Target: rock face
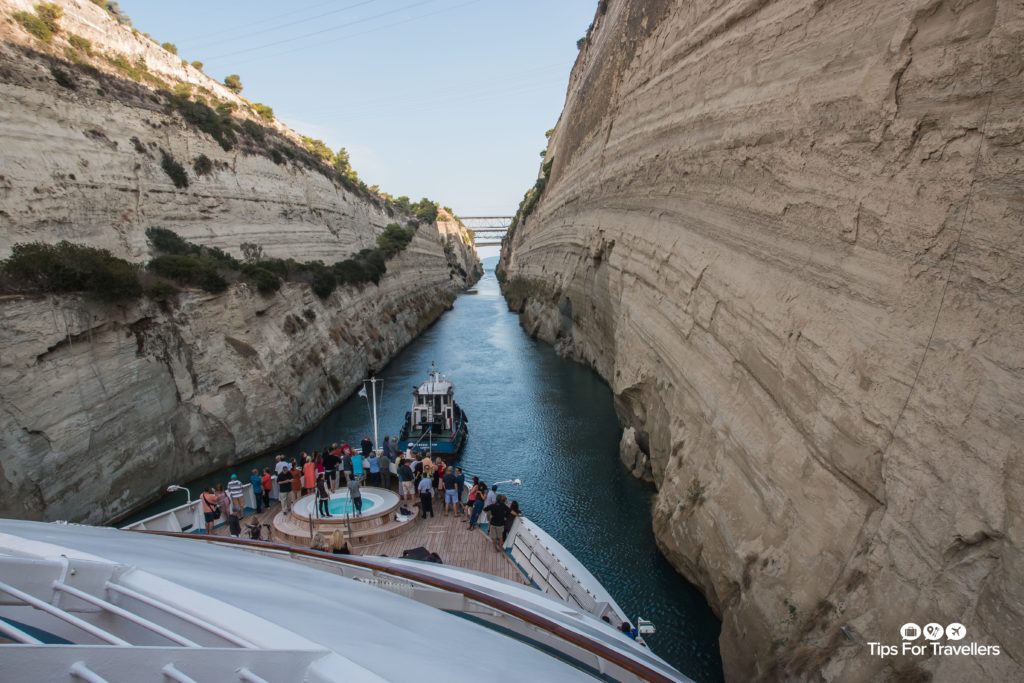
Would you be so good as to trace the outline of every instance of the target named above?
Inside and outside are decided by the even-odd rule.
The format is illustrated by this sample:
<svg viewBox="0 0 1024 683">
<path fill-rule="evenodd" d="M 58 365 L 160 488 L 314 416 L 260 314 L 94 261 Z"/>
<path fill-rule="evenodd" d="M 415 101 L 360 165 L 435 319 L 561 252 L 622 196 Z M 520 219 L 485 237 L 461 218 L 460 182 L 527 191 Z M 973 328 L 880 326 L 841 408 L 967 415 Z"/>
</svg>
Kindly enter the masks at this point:
<svg viewBox="0 0 1024 683">
<path fill-rule="evenodd" d="M 368 371 L 379 368 L 451 305 L 457 292 L 478 277 L 479 263 L 467 232 L 458 223 L 421 224 L 411 244 L 391 261 L 380 284 L 340 288 L 323 301 L 304 284 L 288 284 L 270 297 L 241 282 L 219 296 L 187 291 L 165 305 L 149 301 L 110 306 L 77 296 L 2 297 L 0 305 L 0 516 L 101 522 L 115 517 L 158 495 L 169 482 L 187 480 L 288 441 L 317 422 L 355 388 Z M 202 86 L 225 102 L 242 100 L 149 41 L 116 24 L 107 12 L 85 0 L 64 3 L 61 31 L 50 46 L 35 44 L 11 21 L 0 25 L 0 258 L 18 242 L 68 240 L 106 248 L 119 256 L 140 262 L 151 257 L 144 230 L 153 225 L 171 229 L 193 242 L 221 247 L 239 256 L 242 242 L 260 244 L 266 256 L 335 262 L 373 245 L 385 224 L 409 219 L 389 212 L 383 201 L 348 188 L 292 144 L 296 135 L 279 124 L 267 125 L 260 140 L 241 137 L 229 152 L 145 85 L 58 58 L 72 34 L 88 38 L 93 52 L 141 57 L 158 78 Z M 189 187 L 177 188 L 161 165 L 164 152 L 187 168 Z M 211 159 L 212 171 L 200 176 L 191 166 L 201 154 Z M 5 17 L 33 3 L 6 1 L 0 7 Z M 275 161 L 270 149 L 290 152 Z"/>
<path fill-rule="evenodd" d="M 48 46 L 34 41 L 11 19 L 0 24 L 0 135 L 3 145 L 0 173 L 0 256 L 6 256 L 12 243 L 38 240 L 82 242 L 110 249 L 115 255 L 139 261 L 150 257 L 144 229 L 154 225 L 171 229 L 192 242 L 220 247 L 237 254 L 242 241 L 262 245 L 265 256 L 336 262 L 365 247 L 373 247 L 380 230 L 390 222 L 404 222 L 404 217 L 389 214 L 382 202 L 361 197 L 309 163 L 311 156 L 295 145 L 298 136 L 278 122 L 269 123 L 250 115 L 263 131 L 261 141 L 241 135 L 228 152 L 208 133 L 187 121 L 152 86 L 185 84 L 212 106 L 216 100 L 245 110 L 248 105 L 240 97 L 139 34 L 117 24 L 108 13 L 88 0 L 62 2 L 61 31 Z M 126 64 L 145 64 L 145 82 L 126 80 L 104 55 L 123 57 Z M 162 166 L 164 153 L 187 169 L 189 187 L 178 189 Z M 32 2 L 1 0 L 0 11 L 6 20 L 16 10 L 32 10 Z M 91 41 L 90 55 L 72 51 L 67 40 L 74 35 Z M 210 171 L 202 176 L 193 169 L 194 161 L 203 154 L 213 163 Z M 66 62 L 65 52 L 88 64 Z M 65 86 L 57 82 L 61 73 L 67 77 Z"/>
<path fill-rule="evenodd" d="M 611 383 L 625 428 L 624 461 L 641 476 L 648 468 L 659 490 L 652 520 L 662 550 L 681 572 L 702 588 L 723 621 L 722 656 L 729 679 L 888 680 L 1021 680 L 1024 676 L 1024 459 L 1024 122 L 1024 9 L 1011 0 L 803 2 L 603 1 L 572 74 L 566 105 L 550 142 L 538 201 L 529 201 L 502 253 L 505 294 L 528 330 L 596 368 Z M 974 642 L 1000 645 L 1001 656 L 870 657 L 867 642 L 898 643 L 901 623 L 962 622 Z"/>
</svg>

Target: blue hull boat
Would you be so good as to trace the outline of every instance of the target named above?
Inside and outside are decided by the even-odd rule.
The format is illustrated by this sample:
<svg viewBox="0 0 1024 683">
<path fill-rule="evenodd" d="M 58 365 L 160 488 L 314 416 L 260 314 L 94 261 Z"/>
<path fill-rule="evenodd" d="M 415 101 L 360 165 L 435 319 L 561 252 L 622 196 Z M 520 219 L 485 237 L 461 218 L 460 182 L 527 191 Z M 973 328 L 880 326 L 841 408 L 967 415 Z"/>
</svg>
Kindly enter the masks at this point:
<svg viewBox="0 0 1024 683">
<path fill-rule="evenodd" d="M 468 416 L 454 400 L 454 384 L 434 368 L 433 368 L 427 380 L 414 388 L 412 410 L 406 413 L 405 420 L 399 438 L 399 445 L 404 446 L 412 444 L 414 448 L 434 455 L 449 456 L 457 456 L 462 449 L 468 436 Z"/>
</svg>

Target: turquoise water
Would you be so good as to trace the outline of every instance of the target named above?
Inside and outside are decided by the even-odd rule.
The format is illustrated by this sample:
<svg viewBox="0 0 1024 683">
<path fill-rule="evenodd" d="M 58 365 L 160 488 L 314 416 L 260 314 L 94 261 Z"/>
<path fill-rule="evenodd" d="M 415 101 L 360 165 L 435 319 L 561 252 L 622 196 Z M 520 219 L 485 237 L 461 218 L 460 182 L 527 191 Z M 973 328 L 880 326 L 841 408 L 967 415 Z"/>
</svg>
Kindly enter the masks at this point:
<svg viewBox="0 0 1024 683">
<path fill-rule="evenodd" d="M 332 515 L 338 515 L 355 514 L 356 512 L 351 500 L 347 495 L 342 497 L 332 497 L 328 505 L 328 509 Z M 375 501 L 363 495 L 362 500 L 362 513 L 366 513 L 375 506 Z"/>
<path fill-rule="evenodd" d="M 500 296 L 490 260 L 476 295 L 461 295 L 453 309 L 403 351 L 377 376 L 384 380 L 380 409 L 381 433 L 397 434 L 411 403 L 411 389 L 426 378 L 433 360 L 455 383 L 456 399 L 469 415 L 470 436 L 458 464 L 489 482 L 521 478 L 523 486 L 500 485 L 499 490 L 518 500 L 525 514 L 558 540 L 596 576 L 634 620 L 638 615 L 653 621 L 658 632 L 646 638 L 654 651 L 688 676 L 703 683 L 723 680 L 717 639 L 721 628 L 700 593 L 677 573 L 658 551 L 651 527 L 653 488 L 633 478 L 618 459 L 619 428 L 609 387 L 590 369 L 559 357 L 549 345 L 529 339 Z M 279 451 L 291 456 L 341 440 L 354 444 L 371 431 L 367 401 L 354 395 L 331 413 L 314 430 Z M 205 485 L 226 481 L 230 473 L 272 463 L 269 456 L 216 473 L 191 484 L 194 496 Z M 184 502 L 184 496 L 178 493 L 139 513 L 142 517 Z"/>
</svg>

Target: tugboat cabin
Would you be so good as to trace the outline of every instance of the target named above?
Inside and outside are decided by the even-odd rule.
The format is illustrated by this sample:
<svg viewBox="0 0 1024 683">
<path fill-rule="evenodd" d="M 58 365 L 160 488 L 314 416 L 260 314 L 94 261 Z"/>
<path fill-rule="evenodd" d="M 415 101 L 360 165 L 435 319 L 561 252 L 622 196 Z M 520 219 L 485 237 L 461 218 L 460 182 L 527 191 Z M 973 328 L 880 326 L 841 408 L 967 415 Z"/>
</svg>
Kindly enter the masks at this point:
<svg viewBox="0 0 1024 683">
<path fill-rule="evenodd" d="M 465 413 L 454 399 L 454 385 L 443 375 L 433 368 L 427 380 L 414 388 L 411 412 L 407 413 L 400 437 L 403 443 L 413 443 L 416 448 L 440 455 L 456 455 L 461 449 L 468 433 L 467 417 Z"/>
</svg>

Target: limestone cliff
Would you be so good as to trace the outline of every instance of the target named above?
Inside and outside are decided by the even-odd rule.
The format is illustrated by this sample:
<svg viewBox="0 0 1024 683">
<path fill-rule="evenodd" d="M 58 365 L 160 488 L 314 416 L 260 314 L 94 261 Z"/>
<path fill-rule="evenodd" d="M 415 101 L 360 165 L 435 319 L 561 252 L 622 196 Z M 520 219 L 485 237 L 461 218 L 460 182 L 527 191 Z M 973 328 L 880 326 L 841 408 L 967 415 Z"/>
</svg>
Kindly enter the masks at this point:
<svg viewBox="0 0 1024 683">
<path fill-rule="evenodd" d="M 147 300 L 113 306 L 82 296 L 3 296 L 0 305 L 0 516 L 103 522 L 159 494 L 166 484 L 191 478 L 288 441 L 318 421 L 353 390 L 368 371 L 379 368 L 451 305 L 457 292 L 476 279 L 480 263 L 471 247 L 451 250 L 451 242 L 472 243 L 463 227 L 421 223 L 408 247 L 389 263 L 380 283 L 341 287 L 322 301 L 305 284 L 287 283 L 279 292 L 265 297 L 243 281 L 217 296 L 189 290 L 162 304 Z M 144 232 L 150 226 L 168 227 L 187 239 L 239 254 L 241 243 L 259 244 L 266 256 L 335 262 L 373 245 L 386 224 L 409 220 L 377 196 L 337 175 L 297 144 L 298 136 L 279 123 L 256 122 L 242 99 L 128 28 L 91 2 L 66 0 L 58 34 L 48 44 L 31 39 L 10 16 L 33 3 L 5 0 L 0 13 L 0 258 L 18 242 L 67 240 L 107 248 L 120 257 L 142 262 L 151 256 Z M 237 105 L 235 138 L 218 141 L 220 130 L 196 119 L 158 88 L 191 83 L 193 97 Z M 178 161 L 187 172 L 187 187 L 176 186 L 162 163 L 165 154 Z M 210 163 L 203 173 L 192 163 L 203 155 Z M 132 80 L 119 72 L 128 63 Z"/>
<path fill-rule="evenodd" d="M 144 229 L 155 225 L 171 229 L 190 241 L 237 252 L 242 241 L 261 245 L 267 256 L 334 262 L 373 244 L 384 225 L 404 217 L 390 215 L 382 201 L 361 195 L 340 183 L 317 159 L 296 143 L 298 136 L 278 122 L 268 122 L 252 115 L 245 100 L 138 33 L 120 25 L 105 11 L 87 0 L 62 2 L 61 30 L 48 45 L 32 39 L 9 17 L 17 10 L 31 9 L 33 2 L 2 0 L 0 8 L 6 20 L 0 24 L 0 133 L 3 144 L 0 177 L 0 256 L 5 256 L 13 243 L 37 240 L 83 242 L 110 249 L 115 255 L 139 261 L 149 257 Z M 206 129 L 186 117 L 165 92 L 186 83 L 194 100 L 234 109 L 234 121 L 245 123 L 224 145 L 208 131 L 220 132 L 215 117 Z M 177 188 L 163 167 L 164 155 L 185 167 L 189 185 Z M 192 166 L 201 155 L 211 160 L 210 170 L 200 175 Z M 90 44 L 78 51 L 69 42 L 78 35 Z"/>
<path fill-rule="evenodd" d="M 1011 0 L 828 1 L 602 1 L 574 68 L 564 109 L 548 147 L 546 165 L 503 248 L 501 268 L 506 296 L 529 330 L 596 368 L 611 383 L 625 428 L 623 459 L 659 487 L 652 521 L 662 550 L 681 572 L 701 587 L 723 619 L 722 658 L 730 680 L 1021 680 L 1024 676 L 1024 459 L 1024 154 L 1024 6 Z M 899 643 L 899 626 L 906 622 L 963 622 L 972 641 L 1001 646 L 1002 656 L 871 657 L 866 642 Z"/>
</svg>

